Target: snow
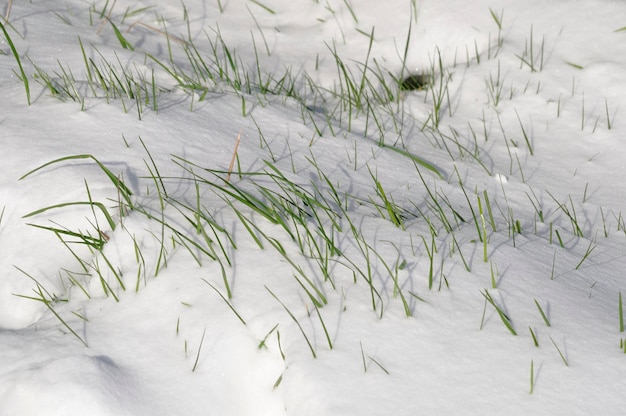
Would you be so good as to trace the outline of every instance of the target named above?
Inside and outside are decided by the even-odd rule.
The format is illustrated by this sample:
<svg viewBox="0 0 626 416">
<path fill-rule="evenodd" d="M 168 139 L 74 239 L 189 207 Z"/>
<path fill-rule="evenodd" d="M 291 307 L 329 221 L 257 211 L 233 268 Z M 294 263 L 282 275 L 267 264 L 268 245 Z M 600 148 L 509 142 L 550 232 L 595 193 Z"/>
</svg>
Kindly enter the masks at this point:
<svg viewBox="0 0 626 416">
<path fill-rule="evenodd" d="M 626 338 L 620 330 L 620 296 L 624 289 L 626 223 L 622 213 L 626 173 L 624 131 L 626 43 L 626 5 L 617 1 L 410 1 L 189 1 L 179 2 L 49 0 L 13 3 L 7 20 L 1 18 L 28 76 L 32 103 L 28 105 L 17 63 L 5 35 L 0 36 L 0 144 L 0 415 L 353 415 L 478 414 L 622 415 Z M 169 65 L 169 48 L 181 71 L 193 71 L 180 39 L 191 40 L 208 62 L 220 35 L 242 71 L 280 76 L 286 72 L 329 91 L 345 83 L 332 50 L 359 81 L 373 32 L 369 68 L 379 66 L 384 76 L 368 76 L 379 92 L 384 82 L 400 95 L 393 103 L 374 103 L 372 113 L 342 111 L 334 100 L 303 103 L 286 93 L 239 92 L 226 82 L 203 81 L 209 92 L 186 89 L 154 59 Z M 151 82 L 152 70 L 158 87 L 157 112 L 152 106 L 91 91 L 79 38 L 87 57 Z M 303 226 L 287 215 L 285 228 L 223 191 L 242 189 L 268 203 L 271 190 L 293 200 L 309 214 Z M 61 66 L 72 73 L 85 103 L 55 97 L 34 77 L 40 70 L 62 82 Z M 322 261 L 297 244 L 308 229 L 319 244 L 328 232 L 340 253 L 329 254 L 326 279 Z M 434 71 L 435 85 L 426 90 L 398 92 L 390 77 Z M 440 78 L 447 82 L 438 126 L 432 126 L 433 101 Z M 120 209 L 124 197 L 99 162 L 131 189 L 134 209 Z M 199 205 L 206 216 L 203 225 L 219 262 L 200 251 L 208 246 L 192 210 Z M 102 203 L 114 220 L 114 231 L 98 206 L 72 204 L 25 216 L 48 206 L 90 201 Z M 103 240 L 101 251 L 78 243 L 62 229 Z M 401 227 L 394 224 L 376 183 L 403 216 Z M 76 154 L 93 157 L 60 161 L 23 176 L 50 161 Z M 498 48 L 497 17 L 502 19 L 502 47 Z M 124 48 L 112 26 L 135 48 Z M 440 176 L 415 160 L 415 156 L 437 168 Z M 450 222 L 448 230 L 434 202 L 438 203 Z M 387 109 L 396 109 L 396 126 Z"/>
</svg>

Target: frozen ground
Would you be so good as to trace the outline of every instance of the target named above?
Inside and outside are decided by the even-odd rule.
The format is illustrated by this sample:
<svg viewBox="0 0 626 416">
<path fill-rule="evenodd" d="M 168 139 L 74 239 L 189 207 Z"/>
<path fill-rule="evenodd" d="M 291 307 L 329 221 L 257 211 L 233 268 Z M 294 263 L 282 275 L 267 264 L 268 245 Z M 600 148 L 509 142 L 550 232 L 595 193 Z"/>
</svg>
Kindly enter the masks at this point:
<svg viewBox="0 0 626 416">
<path fill-rule="evenodd" d="M 619 415 L 624 413 L 626 343 L 622 309 L 626 264 L 626 221 L 623 215 L 626 142 L 626 4 L 619 1 L 410 1 L 303 0 L 129 1 L 36 0 L 3 5 L 0 51 L 0 358 L 0 415 L 503 415 Z M 403 78 L 421 73 L 429 85 L 417 90 L 399 90 Z"/>
</svg>

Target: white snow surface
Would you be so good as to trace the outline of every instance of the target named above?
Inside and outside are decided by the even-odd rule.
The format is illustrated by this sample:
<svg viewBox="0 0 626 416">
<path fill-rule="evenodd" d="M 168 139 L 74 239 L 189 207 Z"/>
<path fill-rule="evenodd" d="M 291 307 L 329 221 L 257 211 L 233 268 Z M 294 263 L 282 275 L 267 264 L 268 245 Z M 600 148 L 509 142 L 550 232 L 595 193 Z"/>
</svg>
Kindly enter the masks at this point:
<svg viewBox="0 0 626 416">
<path fill-rule="evenodd" d="M 3 23 L 28 78 L 31 105 L 10 42 L 0 33 L 0 416 L 55 415 L 334 415 L 622 415 L 626 408 L 626 334 L 620 331 L 621 293 L 626 294 L 626 221 L 622 212 L 626 195 L 626 4 L 622 1 L 298 0 L 127 1 L 37 0 L 2 5 Z M 372 110 L 347 111 L 332 101 L 303 102 L 282 92 L 238 91 L 226 81 L 203 80 L 207 89 L 191 92 L 159 63 L 193 71 L 184 47 L 192 43 L 210 64 L 220 35 L 242 74 L 286 74 L 331 91 L 346 81 L 331 50 L 358 81 L 368 61 L 368 79 L 379 92 L 387 84 L 393 91 L 392 105 L 371 102 Z M 309 215 L 303 227 L 284 216 L 291 233 L 223 191 L 241 189 L 270 204 L 269 190 L 297 199 L 300 188 L 335 212 L 297 202 Z M 88 59 L 102 68 L 103 61 L 157 85 L 157 106 L 111 96 L 89 83 Z M 55 97 L 40 76 L 45 73 L 61 86 L 64 71 L 75 79 L 85 103 Z M 322 229 L 329 232 L 338 251 L 327 255 L 327 277 L 318 256 L 299 247 L 299 238 L 323 242 Z M 425 90 L 399 91 L 394 78 L 433 71 L 434 84 Z M 434 93 L 440 78 L 447 86 L 437 127 L 433 125 Z M 104 167 L 130 188 L 134 208 L 120 209 L 124 197 Z M 392 221 L 379 189 L 404 217 L 399 227 Z M 101 250 L 89 247 L 64 231 L 103 240 Z M 47 162 L 73 155 L 92 156 L 63 160 L 21 177 Z M 193 207 L 207 215 L 199 233 Z M 441 176 L 412 159 L 411 154 L 436 167 Z M 88 201 L 100 203 L 113 219 L 114 230 L 100 208 Z M 294 185 L 289 194 L 281 193 L 278 183 Z M 202 251 L 211 245 L 218 261 Z M 312 211 L 322 213 L 320 229 Z M 333 187 L 343 207 L 331 199 Z"/>
</svg>

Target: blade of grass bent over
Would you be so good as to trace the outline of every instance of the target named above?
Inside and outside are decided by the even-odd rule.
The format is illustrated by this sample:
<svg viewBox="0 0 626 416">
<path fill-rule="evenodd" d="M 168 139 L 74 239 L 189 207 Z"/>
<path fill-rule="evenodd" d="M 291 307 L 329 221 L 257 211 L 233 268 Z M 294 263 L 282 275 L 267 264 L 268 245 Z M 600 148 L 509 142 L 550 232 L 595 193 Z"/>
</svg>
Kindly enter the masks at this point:
<svg viewBox="0 0 626 416">
<path fill-rule="evenodd" d="M 440 179 L 444 180 L 446 179 L 442 173 L 439 169 L 429 162 L 405 150 L 390 145 L 382 144 L 381 143 L 381 147 L 391 150 L 409 158 L 415 162 L 419 165 L 429 170 L 437 175 Z"/>
<path fill-rule="evenodd" d="M 59 158 L 48 162 L 28 172 L 18 179 L 21 180 L 44 168 L 54 164 L 71 160 L 88 159 L 92 159 L 102 170 L 120 192 L 123 197 L 130 208 L 132 209 L 133 205 L 130 197 L 133 195 L 132 191 L 115 175 L 91 154 L 81 154 L 79 155 L 75 155 Z"/>
<path fill-rule="evenodd" d="M 87 205 L 94 206 L 99 208 L 106 218 L 109 225 L 114 232 L 116 225 L 103 203 L 95 202 L 81 201 L 83 202 L 75 202 L 63 203 L 42 208 L 24 215 L 22 218 L 26 218 L 31 217 L 52 209 L 66 207 L 66 206 L 83 205 Z"/>
</svg>

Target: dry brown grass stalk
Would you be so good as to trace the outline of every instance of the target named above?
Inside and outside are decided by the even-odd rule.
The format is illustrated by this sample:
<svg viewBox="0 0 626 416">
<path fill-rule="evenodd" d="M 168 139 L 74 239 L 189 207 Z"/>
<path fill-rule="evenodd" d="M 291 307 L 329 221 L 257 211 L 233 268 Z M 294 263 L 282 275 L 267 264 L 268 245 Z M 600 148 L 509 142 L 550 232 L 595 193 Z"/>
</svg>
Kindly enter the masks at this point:
<svg viewBox="0 0 626 416">
<path fill-rule="evenodd" d="M 6 11 L 4 19 L 5 19 L 5 22 L 8 22 L 11 10 L 12 4 L 12 0 L 9 0 L 8 2 Z"/>
<path fill-rule="evenodd" d="M 237 155 L 239 144 L 240 144 L 241 132 L 238 135 L 235 146 L 231 161 L 228 170 L 228 172 L 226 180 L 229 182 L 232 171 Z"/>
</svg>

